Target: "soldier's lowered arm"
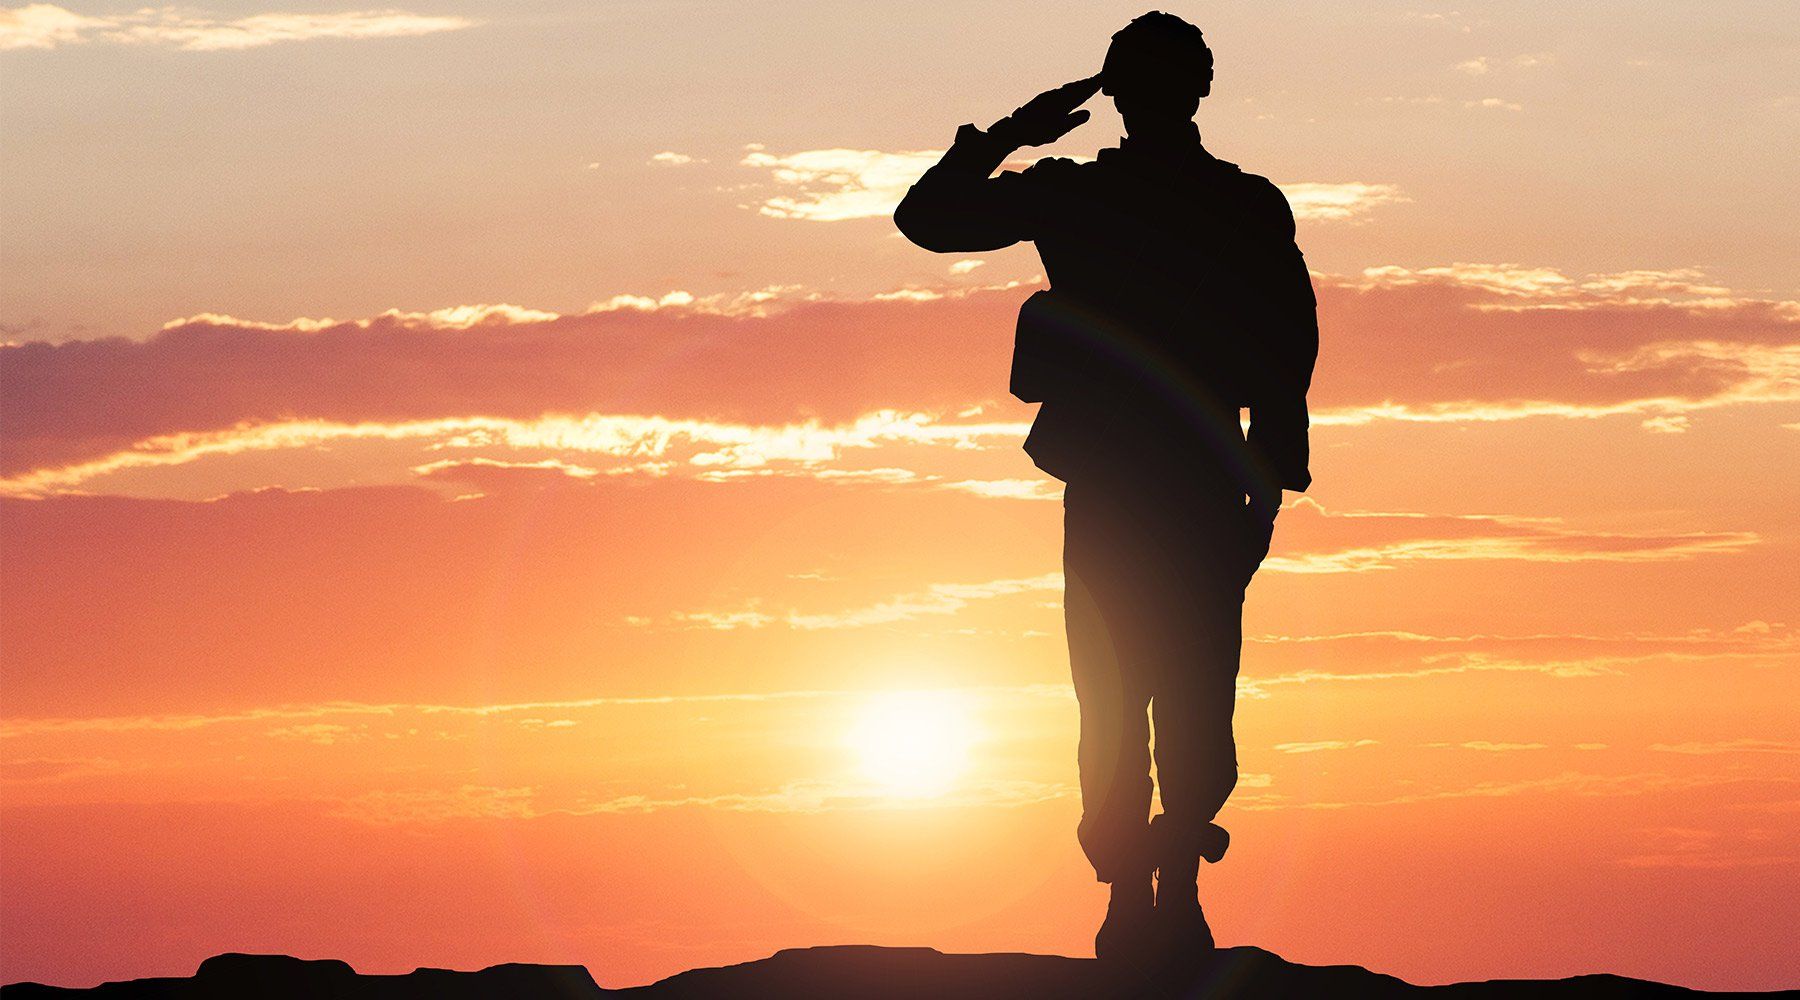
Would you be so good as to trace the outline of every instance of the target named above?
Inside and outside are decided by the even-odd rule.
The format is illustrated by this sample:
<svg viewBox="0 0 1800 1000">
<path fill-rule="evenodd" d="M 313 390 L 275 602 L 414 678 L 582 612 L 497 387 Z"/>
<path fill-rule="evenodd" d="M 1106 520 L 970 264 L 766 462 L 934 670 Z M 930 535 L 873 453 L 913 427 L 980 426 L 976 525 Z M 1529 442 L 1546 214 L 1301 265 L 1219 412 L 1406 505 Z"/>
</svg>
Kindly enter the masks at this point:
<svg viewBox="0 0 1800 1000">
<path fill-rule="evenodd" d="M 1271 185 L 1271 215 L 1273 233 L 1261 269 L 1262 299 L 1268 311 L 1267 344 L 1272 348 L 1267 359 L 1275 369 L 1262 397 L 1251 404 L 1247 443 L 1272 494 L 1253 498 L 1254 504 L 1272 514 L 1279 505 L 1281 488 L 1302 492 L 1311 484 L 1309 465 L 1309 417 L 1306 400 L 1320 345 L 1315 292 L 1303 256 L 1294 240 L 1295 228 L 1292 213 L 1283 195 Z"/>
</svg>

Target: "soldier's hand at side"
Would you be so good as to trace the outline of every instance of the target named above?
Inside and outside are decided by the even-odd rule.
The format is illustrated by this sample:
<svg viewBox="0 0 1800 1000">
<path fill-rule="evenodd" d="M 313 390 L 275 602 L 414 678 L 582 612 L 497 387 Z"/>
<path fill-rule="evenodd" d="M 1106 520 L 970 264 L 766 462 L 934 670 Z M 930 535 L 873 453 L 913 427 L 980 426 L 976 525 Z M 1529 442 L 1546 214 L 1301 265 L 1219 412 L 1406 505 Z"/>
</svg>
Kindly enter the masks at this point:
<svg viewBox="0 0 1800 1000">
<path fill-rule="evenodd" d="M 1040 94 L 991 127 L 988 133 L 1003 136 L 1021 146 L 1043 145 L 1057 140 L 1088 120 L 1091 113 L 1077 109 L 1099 90 L 1101 78 L 1097 75 L 1069 83 Z"/>
<path fill-rule="evenodd" d="M 1260 522 L 1272 522 L 1279 512 L 1282 501 L 1282 492 L 1278 489 L 1270 493 L 1256 494 L 1251 494 L 1248 499 L 1247 508 L 1250 514 Z"/>
</svg>

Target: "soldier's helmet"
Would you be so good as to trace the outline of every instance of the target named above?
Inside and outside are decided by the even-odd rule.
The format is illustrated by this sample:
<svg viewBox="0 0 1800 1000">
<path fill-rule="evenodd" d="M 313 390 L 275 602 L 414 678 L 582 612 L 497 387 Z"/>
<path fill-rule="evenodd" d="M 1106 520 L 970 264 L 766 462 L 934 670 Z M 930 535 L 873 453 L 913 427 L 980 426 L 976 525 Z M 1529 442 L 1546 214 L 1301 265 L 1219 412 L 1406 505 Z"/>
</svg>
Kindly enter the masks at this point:
<svg viewBox="0 0 1800 1000">
<path fill-rule="evenodd" d="M 1154 10 L 1136 18 L 1114 34 L 1102 68 L 1102 93 L 1115 98 L 1180 105 L 1209 95 L 1213 76 L 1213 55 L 1198 27 L 1175 15 Z"/>
</svg>

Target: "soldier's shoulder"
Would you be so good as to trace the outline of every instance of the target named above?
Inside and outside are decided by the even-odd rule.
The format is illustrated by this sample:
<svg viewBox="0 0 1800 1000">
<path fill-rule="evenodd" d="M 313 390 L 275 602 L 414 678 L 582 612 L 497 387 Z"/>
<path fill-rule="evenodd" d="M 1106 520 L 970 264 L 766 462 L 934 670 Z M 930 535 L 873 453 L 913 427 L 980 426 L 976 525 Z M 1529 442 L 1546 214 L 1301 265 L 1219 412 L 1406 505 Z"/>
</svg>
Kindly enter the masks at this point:
<svg viewBox="0 0 1800 1000">
<path fill-rule="evenodd" d="M 1246 171 L 1229 161 L 1218 160 L 1221 172 L 1230 179 L 1240 198 L 1255 210 L 1276 217 L 1284 217 L 1291 220 L 1291 210 L 1285 194 L 1274 182 L 1264 176 Z"/>
<path fill-rule="evenodd" d="M 1222 160 L 1215 160 L 1215 166 L 1247 195 L 1263 197 L 1282 196 L 1279 187 L 1266 177 L 1246 170 L 1233 162 Z"/>
</svg>

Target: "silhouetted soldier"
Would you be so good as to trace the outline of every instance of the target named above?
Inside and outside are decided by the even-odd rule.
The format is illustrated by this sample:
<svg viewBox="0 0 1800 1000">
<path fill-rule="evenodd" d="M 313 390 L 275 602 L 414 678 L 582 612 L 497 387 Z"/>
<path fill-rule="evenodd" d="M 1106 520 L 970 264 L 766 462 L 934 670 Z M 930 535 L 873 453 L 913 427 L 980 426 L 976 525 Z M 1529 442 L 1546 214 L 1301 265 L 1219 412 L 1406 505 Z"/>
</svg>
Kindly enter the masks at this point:
<svg viewBox="0 0 1800 1000">
<path fill-rule="evenodd" d="M 1183 949 L 1213 945 L 1194 887 L 1199 859 L 1222 857 L 1228 835 L 1212 822 L 1238 780 L 1232 726 L 1244 590 L 1266 551 L 1283 490 L 1309 486 L 1306 397 L 1318 345 L 1314 295 L 1286 200 L 1273 184 L 1209 154 L 1192 119 L 1212 83 L 1212 56 L 1198 28 L 1172 15 L 1152 11 L 1115 34 L 1100 75 L 1045 92 L 985 131 L 964 124 L 954 144 L 908 193 L 894 220 L 912 242 L 936 252 L 986 251 L 1027 239 L 1036 243 L 1051 285 L 1022 308 L 1011 383 L 1016 396 L 1043 404 L 1025 447 L 1039 467 L 1065 481 L 1065 611 L 1074 684 L 1080 707 L 1081 845 L 1112 896 L 1095 947 L 1102 958 L 1133 954 L 1152 943 Z M 1053 142 L 1089 118 L 1078 107 L 1098 89 L 1113 98 L 1129 135 L 1089 163 L 1049 157 L 1022 171 L 989 176 L 1018 148 Z M 1148 712 L 1154 718 L 1162 813 L 1152 822 Z M 1250 411 L 1248 435 L 1241 430 L 1240 407 Z"/>
</svg>

